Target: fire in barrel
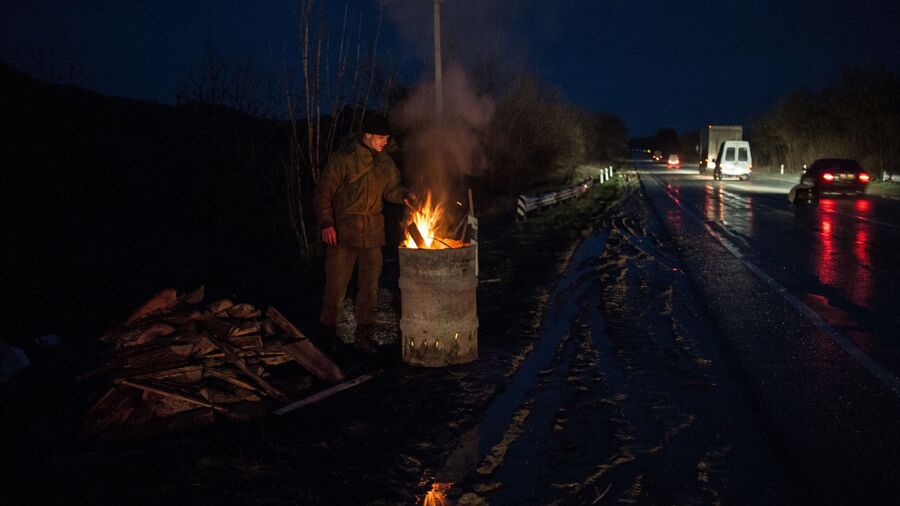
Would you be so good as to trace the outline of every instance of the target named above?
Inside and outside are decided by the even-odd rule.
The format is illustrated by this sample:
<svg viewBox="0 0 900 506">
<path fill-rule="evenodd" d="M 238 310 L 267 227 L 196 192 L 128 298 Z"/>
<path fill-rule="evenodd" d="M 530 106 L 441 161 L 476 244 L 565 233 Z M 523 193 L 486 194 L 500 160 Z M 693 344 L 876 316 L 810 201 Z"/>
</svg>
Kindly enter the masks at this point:
<svg viewBox="0 0 900 506">
<path fill-rule="evenodd" d="M 433 203 L 429 194 L 420 208 L 413 212 L 404 242 L 399 250 L 400 275 L 399 284 L 402 294 L 402 314 L 400 322 L 403 360 L 411 366 L 439 367 L 470 362 L 477 359 L 477 332 L 476 291 L 477 285 L 475 248 L 462 240 L 436 236 L 445 214 L 442 207 Z"/>
</svg>

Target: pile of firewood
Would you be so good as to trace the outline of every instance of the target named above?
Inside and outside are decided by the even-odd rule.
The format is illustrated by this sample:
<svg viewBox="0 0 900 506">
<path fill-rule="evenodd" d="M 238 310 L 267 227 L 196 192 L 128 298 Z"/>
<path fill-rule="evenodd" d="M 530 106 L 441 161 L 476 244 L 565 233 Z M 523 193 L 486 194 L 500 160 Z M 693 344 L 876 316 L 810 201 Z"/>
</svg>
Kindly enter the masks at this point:
<svg viewBox="0 0 900 506">
<path fill-rule="evenodd" d="M 105 365 L 86 376 L 108 378 L 112 383 L 83 418 L 77 439 L 83 441 L 111 434 L 141 435 L 167 432 L 210 424 L 219 416 L 240 420 L 257 419 L 311 392 L 314 382 L 307 372 L 327 383 L 336 383 L 345 379 L 342 370 L 272 306 L 265 312 L 249 304 L 237 304 L 225 298 L 202 306 L 203 287 L 180 297 L 175 290 L 163 290 L 131 315 L 126 322 L 100 338 L 111 346 Z"/>
</svg>

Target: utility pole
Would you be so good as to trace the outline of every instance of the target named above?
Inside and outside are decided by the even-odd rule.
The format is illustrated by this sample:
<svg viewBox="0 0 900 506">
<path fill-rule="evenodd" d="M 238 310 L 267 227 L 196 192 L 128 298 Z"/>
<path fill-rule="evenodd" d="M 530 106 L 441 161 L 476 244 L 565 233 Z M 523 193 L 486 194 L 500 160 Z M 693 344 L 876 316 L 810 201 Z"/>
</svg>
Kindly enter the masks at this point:
<svg viewBox="0 0 900 506">
<path fill-rule="evenodd" d="M 434 37 L 434 59 L 435 81 L 435 94 L 436 112 L 439 117 L 442 113 L 443 105 L 442 80 L 441 47 L 440 16 L 440 0 L 434 0 L 433 7 Z"/>
</svg>

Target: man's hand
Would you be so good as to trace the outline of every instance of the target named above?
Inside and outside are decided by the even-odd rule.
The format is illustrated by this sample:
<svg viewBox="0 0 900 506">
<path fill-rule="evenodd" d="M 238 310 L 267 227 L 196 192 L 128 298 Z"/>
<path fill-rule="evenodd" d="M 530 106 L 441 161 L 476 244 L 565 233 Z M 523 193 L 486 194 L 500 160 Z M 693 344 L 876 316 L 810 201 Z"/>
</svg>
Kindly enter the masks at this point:
<svg viewBox="0 0 900 506">
<path fill-rule="evenodd" d="M 418 211 L 419 207 L 419 202 L 417 197 L 414 193 L 410 192 L 406 192 L 403 196 L 403 201 L 405 205 L 409 208 L 414 211 Z"/>
<path fill-rule="evenodd" d="M 337 236 L 335 228 L 331 226 L 322 229 L 322 241 L 326 244 L 332 246 L 337 246 Z"/>
</svg>

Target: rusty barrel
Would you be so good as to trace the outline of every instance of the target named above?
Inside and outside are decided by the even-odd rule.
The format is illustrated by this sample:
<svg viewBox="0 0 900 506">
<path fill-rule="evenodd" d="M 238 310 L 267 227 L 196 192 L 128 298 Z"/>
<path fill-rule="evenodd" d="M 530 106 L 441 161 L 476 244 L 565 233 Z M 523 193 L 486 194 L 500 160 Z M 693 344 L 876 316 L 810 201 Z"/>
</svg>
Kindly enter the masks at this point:
<svg viewBox="0 0 900 506">
<path fill-rule="evenodd" d="M 475 247 L 468 246 L 438 250 L 399 248 L 401 302 L 402 312 L 400 323 L 403 361 L 411 365 L 429 367 L 439 367 L 470 362 L 477 359 L 477 331 L 476 292 L 477 284 Z"/>
</svg>

